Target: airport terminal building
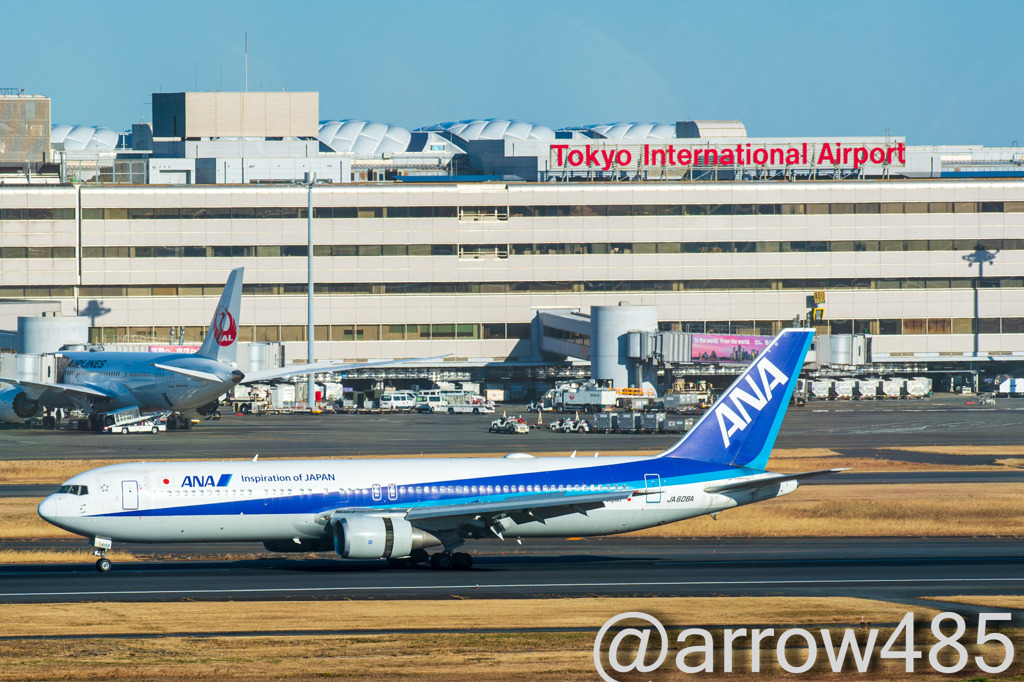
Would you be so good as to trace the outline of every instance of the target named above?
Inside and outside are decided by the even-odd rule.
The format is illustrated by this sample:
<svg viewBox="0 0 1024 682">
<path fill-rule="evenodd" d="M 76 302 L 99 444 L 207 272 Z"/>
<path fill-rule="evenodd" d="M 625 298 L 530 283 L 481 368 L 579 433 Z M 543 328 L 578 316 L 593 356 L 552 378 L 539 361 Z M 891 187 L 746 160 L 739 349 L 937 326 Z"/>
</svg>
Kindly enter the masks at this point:
<svg viewBox="0 0 1024 682">
<path fill-rule="evenodd" d="M 1024 361 L 1024 151 L 1014 147 L 915 147 L 902 138 L 749 138 L 739 122 L 681 122 L 674 125 L 623 124 L 559 130 L 508 121 L 468 121 L 408 131 L 364 122 L 319 122 L 315 93 L 198 93 L 154 96 L 154 125 L 133 130 L 132 146 L 72 150 L 58 145 L 32 169 L 9 163 L 0 192 L 0 299 L 43 311 L 87 317 L 93 343 L 200 341 L 229 270 L 246 267 L 240 340 L 282 342 L 287 362 L 306 361 L 307 206 L 312 202 L 317 358 L 358 360 L 452 354 L 446 364 L 524 363 L 551 360 L 544 339 L 564 339 L 570 330 L 545 328 L 537 313 L 616 305 L 656 306 L 661 331 L 769 335 L 809 314 L 821 333 L 870 337 L 872 362 L 933 362 Z M 256 123 L 227 111 L 234 98 L 253 110 L 251 95 L 265 95 L 265 116 Z M 303 185 L 306 172 L 322 181 Z"/>
</svg>

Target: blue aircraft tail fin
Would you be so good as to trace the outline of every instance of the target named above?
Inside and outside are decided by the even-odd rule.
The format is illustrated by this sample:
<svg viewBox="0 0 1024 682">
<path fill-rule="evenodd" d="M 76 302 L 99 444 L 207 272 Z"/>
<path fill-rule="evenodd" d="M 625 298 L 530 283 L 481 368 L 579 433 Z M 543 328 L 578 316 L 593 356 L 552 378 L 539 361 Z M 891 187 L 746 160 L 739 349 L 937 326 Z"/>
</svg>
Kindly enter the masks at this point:
<svg viewBox="0 0 1024 682">
<path fill-rule="evenodd" d="M 235 363 L 237 354 L 239 314 L 244 268 L 235 268 L 230 273 L 203 343 L 196 356 L 228 363 Z"/>
<path fill-rule="evenodd" d="M 814 333 L 813 329 L 792 328 L 781 331 L 679 442 L 659 456 L 760 469 L 765 469 L 780 427 L 794 390 Z"/>
</svg>

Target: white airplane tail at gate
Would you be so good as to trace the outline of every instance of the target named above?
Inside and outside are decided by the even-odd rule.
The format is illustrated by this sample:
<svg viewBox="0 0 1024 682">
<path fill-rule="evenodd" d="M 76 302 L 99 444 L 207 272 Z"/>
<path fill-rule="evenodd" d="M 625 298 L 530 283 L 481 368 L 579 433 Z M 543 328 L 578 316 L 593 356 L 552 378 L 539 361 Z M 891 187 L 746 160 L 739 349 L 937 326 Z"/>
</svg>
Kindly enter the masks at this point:
<svg viewBox="0 0 1024 682">
<path fill-rule="evenodd" d="M 231 271 L 212 319 L 203 344 L 195 356 L 232 364 L 236 362 L 238 339 L 240 300 L 243 280 L 244 268 L 236 268 Z"/>
</svg>

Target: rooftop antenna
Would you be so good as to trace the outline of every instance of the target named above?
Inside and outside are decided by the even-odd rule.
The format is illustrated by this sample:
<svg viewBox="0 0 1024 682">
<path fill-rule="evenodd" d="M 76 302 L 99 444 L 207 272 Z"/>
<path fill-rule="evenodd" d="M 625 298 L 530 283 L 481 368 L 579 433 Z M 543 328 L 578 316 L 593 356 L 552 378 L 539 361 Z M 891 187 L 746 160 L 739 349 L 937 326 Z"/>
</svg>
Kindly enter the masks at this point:
<svg viewBox="0 0 1024 682">
<path fill-rule="evenodd" d="M 247 52 L 247 31 L 244 34 L 244 84 L 245 92 L 249 91 L 248 90 L 248 75 Z"/>
</svg>

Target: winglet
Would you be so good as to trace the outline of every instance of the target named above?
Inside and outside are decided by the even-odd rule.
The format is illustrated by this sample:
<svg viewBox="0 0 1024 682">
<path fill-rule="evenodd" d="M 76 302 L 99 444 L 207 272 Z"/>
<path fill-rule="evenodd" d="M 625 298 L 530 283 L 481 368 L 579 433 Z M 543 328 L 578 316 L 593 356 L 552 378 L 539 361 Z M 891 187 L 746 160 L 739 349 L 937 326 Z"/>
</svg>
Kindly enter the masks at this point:
<svg viewBox="0 0 1024 682">
<path fill-rule="evenodd" d="M 217 307 L 214 312 L 206 337 L 196 356 L 213 360 L 234 364 L 237 356 L 239 314 L 244 268 L 235 268 L 230 273 Z"/>
</svg>

